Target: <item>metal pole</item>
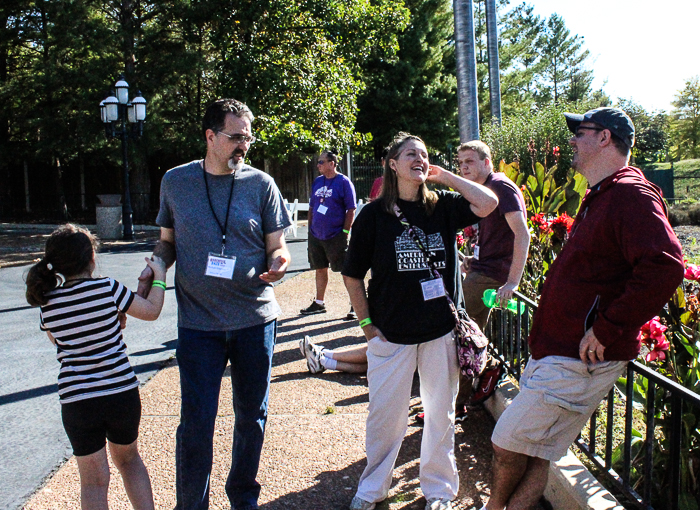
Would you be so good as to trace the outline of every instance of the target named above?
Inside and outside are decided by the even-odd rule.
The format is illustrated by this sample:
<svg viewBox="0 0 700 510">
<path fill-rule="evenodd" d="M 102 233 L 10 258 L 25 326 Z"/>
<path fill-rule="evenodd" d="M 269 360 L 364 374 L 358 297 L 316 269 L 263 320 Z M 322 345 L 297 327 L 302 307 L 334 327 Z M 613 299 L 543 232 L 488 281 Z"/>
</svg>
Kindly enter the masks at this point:
<svg viewBox="0 0 700 510">
<path fill-rule="evenodd" d="M 132 211 L 130 192 L 129 181 L 128 152 L 128 136 L 126 114 L 126 107 L 120 104 L 120 110 L 122 110 L 122 124 L 121 135 L 123 154 L 123 167 L 124 189 L 124 201 L 122 209 L 123 235 L 123 240 L 133 240 L 134 236 L 132 218 L 133 209 Z"/>
<path fill-rule="evenodd" d="M 461 143 L 479 139 L 479 126 L 475 44 L 473 12 L 473 0 L 455 0 L 453 5 L 455 22 L 455 41 L 457 68 L 458 96 L 458 111 L 460 138 Z"/>
<path fill-rule="evenodd" d="M 488 55 L 489 79 L 490 101 L 491 108 L 492 122 L 500 125 L 501 121 L 501 101 L 500 82 L 499 63 L 498 40 L 497 15 L 496 0 L 486 0 L 487 39 Z"/>
</svg>

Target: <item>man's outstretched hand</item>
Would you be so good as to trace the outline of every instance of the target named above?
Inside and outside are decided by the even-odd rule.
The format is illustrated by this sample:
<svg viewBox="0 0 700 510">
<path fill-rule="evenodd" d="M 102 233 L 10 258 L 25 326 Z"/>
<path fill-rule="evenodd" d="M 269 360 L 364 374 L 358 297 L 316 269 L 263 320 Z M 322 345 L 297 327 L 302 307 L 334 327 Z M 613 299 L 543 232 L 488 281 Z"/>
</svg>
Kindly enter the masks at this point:
<svg viewBox="0 0 700 510">
<path fill-rule="evenodd" d="M 258 276 L 260 279 L 268 283 L 272 283 L 278 281 L 283 278 L 286 272 L 289 262 L 285 257 L 280 255 L 274 259 L 268 271 Z"/>
</svg>

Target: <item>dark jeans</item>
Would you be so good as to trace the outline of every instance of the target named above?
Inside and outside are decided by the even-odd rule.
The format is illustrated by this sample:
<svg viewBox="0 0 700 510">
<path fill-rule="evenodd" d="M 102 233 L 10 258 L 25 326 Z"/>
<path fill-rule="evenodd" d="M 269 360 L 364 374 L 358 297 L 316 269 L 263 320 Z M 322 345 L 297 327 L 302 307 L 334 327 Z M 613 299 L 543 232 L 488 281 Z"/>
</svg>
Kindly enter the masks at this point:
<svg viewBox="0 0 700 510">
<path fill-rule="evenodd" d="M 266 324 L 233 331 L 201 331 L 184 328 L 178 329 L 177 359 L 180 371 L 181 397 L 181 420 L 177 430 L 176 458 L 177 510 L 208 510 L 213 453 L 213 439 L 221 382 L 228 361 L 230 360 L 235 420 L 233 437 L 232 464 L 226 484 L 226 492 L 233 510 L 256 509 L 261 486 L 256 480 L 263 443 L 267 412 L 272 358 L 276 336 L 276 320 Z"/>
</svg>

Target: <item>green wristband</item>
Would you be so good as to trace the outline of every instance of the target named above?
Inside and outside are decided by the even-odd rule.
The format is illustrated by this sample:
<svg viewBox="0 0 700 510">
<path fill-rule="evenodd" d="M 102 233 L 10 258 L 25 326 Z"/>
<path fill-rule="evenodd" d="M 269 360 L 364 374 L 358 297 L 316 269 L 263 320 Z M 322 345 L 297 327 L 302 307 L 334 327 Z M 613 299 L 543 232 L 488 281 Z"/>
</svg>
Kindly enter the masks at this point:
<svg viewBox="0 0 700 510">
<path fill-rule="evenodd" d="M 359 322 L 360 327 L 364 327 L 368 325 L 372 324 L 372 322 L 371 318 L 367 317 L 369 318 L 364 319 Z"/>
<path fill-rule="evenodd" d="M 343 231 L 344 233 L 349 234 L 350 232 L 351 231 L 347 229 L 343 229 Z"/>
<path fill-rule="evenodd" d="M 164 289 L 162 290 L 166 290 L 166 283 L 160 280 L 154 280 L 152 284 L 152 287 L 158 287 Z"/>
</svg>

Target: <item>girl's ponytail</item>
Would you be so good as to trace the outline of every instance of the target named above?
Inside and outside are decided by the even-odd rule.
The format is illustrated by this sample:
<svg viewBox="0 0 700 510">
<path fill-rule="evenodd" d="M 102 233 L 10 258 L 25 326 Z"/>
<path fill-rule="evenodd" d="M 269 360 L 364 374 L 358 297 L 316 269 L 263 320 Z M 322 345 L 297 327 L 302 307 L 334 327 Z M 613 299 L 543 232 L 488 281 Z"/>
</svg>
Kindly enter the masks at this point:
<svg viewBox="0 0 700 510">
<path fill-rule="evenodd" d="M 46 304 L 47 300 L 45 294 L 58 286 L 59 282 L 56 272 L 51 263 L 47 262 L 45 258 L 32 266 L 27 274 L 26 281 L 26 298 L 28 303 L 32 306 L 40 306 Z"/>
<path fill-rule="evenodd" d="M 86 229 L 72 224 L 66 224 L 57 228 L 47 240 L 44 258 L 31 267 L 26 277 L 26 300 L 32 306 L 41 306 L 47 303 L 46 293 L 56 288 L 64 282 L 66 277 L 71 277 L 85 272 L 93 260 L 97 245 L 97 238 Z"/>
</svg>

